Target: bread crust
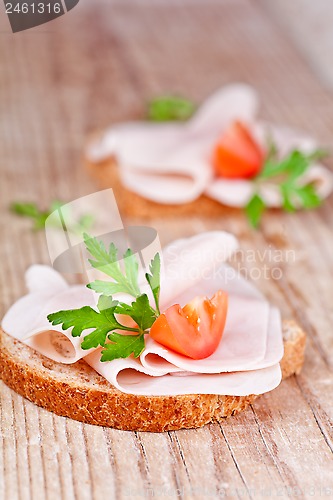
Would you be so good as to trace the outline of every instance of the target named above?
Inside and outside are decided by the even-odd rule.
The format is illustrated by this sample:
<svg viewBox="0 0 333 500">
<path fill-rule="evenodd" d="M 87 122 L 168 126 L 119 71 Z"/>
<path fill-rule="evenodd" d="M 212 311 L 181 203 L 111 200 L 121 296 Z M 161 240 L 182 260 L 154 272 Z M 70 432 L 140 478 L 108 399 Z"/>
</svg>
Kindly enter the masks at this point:
<svg viewBox="0 0 333 500">
<path fill-rule="evenodd" d="M 64 416 L 87 423 L 125 430 L 158 432 L 199 427 L 213 421 L 218 421 L 241 411 L 248 407 L 258 396 L 252 395 L 242 397 L 230 396 L 204 395 L 157 396 L 153 397 L 125 394 L 116 389 L 82 360 L 72 365 L 65 365 L 52 361 L 0 330 L 0 376 L 4 383 L 19 394 L 40 406 L 59 415 Z M 283 328 L 285 353 L 281 363 L 283 378 L 299 372 L 303 364 L 306 338 L 300 327 L 293 321 L 284 321 Z"/>
<path fill-rule="evenodd" d="M 240 214 L 240 210 L 237 208 L 228 207 L 211 198 L 203 195 L 191 202 L 178 205 L 162 204 L 146 199 L 135 193 L 127 189 L 121 182 L 119 174 L 119 168 L 114 158 L 110 157 L 100 162 L 91 162 L 86 159 L 86 166 L 89 173 L 97 182 L 100 188 L 113 188 L 118 205 L 121 214 L 130 217 L 137 217 L 148 220 L 161 217 L 184 216 L 214 217 Z"/>
</svg>

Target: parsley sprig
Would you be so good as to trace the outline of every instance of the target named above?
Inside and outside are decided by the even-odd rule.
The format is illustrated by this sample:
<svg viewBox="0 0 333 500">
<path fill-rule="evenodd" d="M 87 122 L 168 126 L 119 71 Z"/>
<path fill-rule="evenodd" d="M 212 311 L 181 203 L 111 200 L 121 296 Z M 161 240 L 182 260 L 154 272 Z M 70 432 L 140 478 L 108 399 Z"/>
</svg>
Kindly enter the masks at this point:
<svg viewBox="0 0 333 500">
<path fill-rule="evenodd" d="M 304 153 L 298 150 L 293 150 L 289 155 L 282 159 L 278 159 L 276 147 L 271 144 L 262 172 L 253 180 L 256 184 L 257 188 L 246 207 L 246 214 L 251 225 L 256 228 L 259 225 L 261 218 L 267 207 L 264 200 L 260 194 L 260 186 L 263 181 L 270 180 L 276 184 L 282 196 L 283 204 L 282 206 L 285 211 L 292 212 L 300 208 L 307 209 L 317 208 L 322 202 L 313 183 L 303 184 L 300 181 L 301 176 L 305 173 L 314 162 L 327 156 L 327 152 L 321 149 L 317 150 L 310 154 Z"/>
<path fill-rule="evenodd" d="M 94 222 L 94 217 L 90 214 L 83 214 L 76 222 L 70 212 L 69 208 L 62 201 L 54 200 L 47 209 L 41 209 L 35 202 L 13 202 L 9 207 L 11 212 L 22 217 L 30 218 L 33 222 L 33 230 L 39 230 L 44 229 L 46 220 L 53 212 L 61 208 L 62 214 L 62 218 L 65 222 L 67 227 L 63 227 L 62 223 L 57 221 L 53 222 L 54 226 L 61 229 L 68 230 L 82 234 L 83 231 L 90 229 Z"/>
<path fill-rule="evenodd" d="M 72 310 L 66 310 L 50 314 L 48 318 L 52 325 L 62 324 L 64 331 L 73 326 L 72 337 L 80 337 L 84 330 L 92 328 L 94 331 L 84 337 L 81 347 L 84 349 L 90 349 L 105 345 L 106 337 L 109 331 L 116 329 L 128 331 L 133 331 L 133 329 L 120 324 L 115 317 L 115 313 L 118 303 L 117 301 L 113 301 L 112 298 L 101 296 L 98 302 L 97 311 L 88 305 L 81 308 Z"/>
<path fill-rule="evenodd" d="M 159 304 L 160 282 L 160 257 L 157 253 L 150 263 L 149 272 L 145 276 L 154 298 L 156 310 L 150 305 L 148 295 L 140 292 L 139 279 L 139 266 L 136 256 L 129 248 L 123 256 L 123 266 L 119 264 L 117 248 L 112 242 L 107 250 L 105 243 L 84 233 L 84 240 L 87 250 L 93 258 L 88 260 L 94 268 L 105 273 L 112 281 L 96 280 L 86 286 L 100 294 L 96 310 L 88 305 L 78 309 L 58 311 L 47 316 L 52 325 L 62 325 L 63 331 L 72 328 L 73 337 L 81 336 L 86 330 L 92 329 L 93 331 L 84 335 L 81 345 L 82 349 L 87 349 L 103 347 L 101 361 L 109 361 L 120 358 L 126 358 L 132 355 L 137 358 L 145 348 L 145 336 L 160 313 Z M 115 300 L 111 297 L 117 293 L 126 293 L 135 299 L 129 304 Z M 126 326 L 116 315 L 128 316 L 136 326 Z M 129 332 L 126 334 L 118 333 L 120 331 Z"/>
<path fill-rule="evenodd" d="M 52 212 L 60 208 L 64 204 L 58 200 L 54 200 L 50 205 L 49 209 L 44 210 L 40 209 L 36 203 L 32 202 L 13 202 L 10 206 L 11 212 L 23 217 L 31 218 L 33 222 L 33 230 L 39 230 L 44 228 L 46 220 Z"/>
<path fill-rule="evenodd" d="M 108 281 L 96 280 L 86 286 L 98 293 L 110 296 L 116 293 L 127 293 L 135 297 L 140 294 L 138 282 L 138 263 L 131 249 L 127 250 L 124 255 L 124 261 L 125 273 L 121 269 L 118 260 L 118 250 L 112 242 L 107 250 L 103 242 L 84 234 L 84 240 L 88 251 L 93 256 L 95 260 L 89 259 L 90 264 L 96 269 L 101 271 L 115 281 Z"/>
<path fill-rule="evenodd" d="M 173 96 L 162 96 L 156 98 L 152 100 L 148 103 L 148 107 L 147 116 L 148 120 L 157 122 L 178 121 L 185 121 L 189 119 L 194 113 L 196 109 L 195 104 L 191 101 L 187 99 L 179 97 Z"/>
</svg>

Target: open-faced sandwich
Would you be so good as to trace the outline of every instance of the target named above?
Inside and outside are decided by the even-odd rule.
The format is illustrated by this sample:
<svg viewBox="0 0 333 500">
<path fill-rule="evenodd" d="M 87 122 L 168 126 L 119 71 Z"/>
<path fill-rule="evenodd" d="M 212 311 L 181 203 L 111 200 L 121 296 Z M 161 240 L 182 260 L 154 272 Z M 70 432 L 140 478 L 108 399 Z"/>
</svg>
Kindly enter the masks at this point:
<svg viewBox="0 0 333 500">
<path fill-rule="evenodd" d="M 232 235 L 222 232 L 209 232 L 187 239 L 177 240 L 152 257 L 147 269 L 130 249 L 119 261 L 115 245 L 106 237 L 99 239 L 85 235 L 81 250 L 91 279 L 88 285 L 69 285 L 57 271 L 48 266 L 34 265 L 26 273 L 27 294 L 14 303 L 2 320 L 0 367 L 3 381 L 20 394 L 50 411 L 88 423 L 128 430 L 159 431 L 198 427 L 241 411 L 254 401 L 256 397 L 277 387 L 282 379 L 300 371 L 304 358 L 305 334 L 293 321 L 281 321 L 279 310 L 268 302 L 257 288 L 238 274 L 226 261 L 237 249 L 237 241 Z"/>
<path fill-rule="evenodd" d="M 323 154 L 314 140 L 297 131 L 257 120 L 258 98 L 253 88 L 243 84 L 234 84 L 221 89 L 211 96 L 186 123 L 163 123 L 135 122 L 116 125 L 98 134 L 89 142 L 85 155 L 89 170 L 103 187 L 113 187 L 122 213 L 149 218 L 174 214 L 219 216 L 226 206 L 245 208 L 252 224 L 257 226 L 260 216 L 267 207 L 283 208 L 290 211 L 302 208 L 314 208 L 332 192 L 333 179 L 329 170 L 319 163 Z"/>
</svg>

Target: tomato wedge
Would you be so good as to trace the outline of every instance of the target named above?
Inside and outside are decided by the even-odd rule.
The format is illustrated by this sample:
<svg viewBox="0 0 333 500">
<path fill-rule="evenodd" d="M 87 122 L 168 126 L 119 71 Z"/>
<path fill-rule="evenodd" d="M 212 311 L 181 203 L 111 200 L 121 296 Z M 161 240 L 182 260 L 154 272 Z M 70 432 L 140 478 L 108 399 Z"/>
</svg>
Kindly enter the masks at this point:
<svg viewBox="0 0 333 500">
<path fill-rule="evenodd" d="M 263 167 L 264 154 L 262 150 L 255 140 L 246 126 L 239 121 L 235 121 L 231 125 L 225 132 L 214 148 L 212 162 L 217 176 L 229 178 L 251 178 L 258 174 Z"/>
<path fill-rule="evenodd" d="M 217 349 L 222 337 L 226 320 L 228 305 L 228 294 L 220 290 L 210 299 L 203 297 L 197 297 L 194 299 L 183 308 L 178 304 L 172 306 L 159 316 L 152 326 L 150 331 L 150 335 L 154 340 L 167 347 L 179 353 L 194 359 L 203 359 L 211 355 Z"/>
</svg>

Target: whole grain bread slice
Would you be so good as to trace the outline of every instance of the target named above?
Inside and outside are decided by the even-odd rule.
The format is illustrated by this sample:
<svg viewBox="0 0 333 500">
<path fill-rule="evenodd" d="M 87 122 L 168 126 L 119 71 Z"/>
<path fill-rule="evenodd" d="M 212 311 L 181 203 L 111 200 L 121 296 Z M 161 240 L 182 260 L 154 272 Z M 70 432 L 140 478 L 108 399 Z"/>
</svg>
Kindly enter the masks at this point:
<svg viewBox="0 0 333 500">
<path fill-rule="evenodd" d="M 125 394 L 116 389 L 82 360 L 72 365 L 66 365 L 52 361 L 0 330 L 0 378 L 13 390 L 38 405 L 59 415 L 69 417 L 83 422 L 125 430 L 159 432 L 184 428 L 196 428 L 242 411 L 256 399 L 258 395 L 241 396 L 191 395 L 149 397 Z M 294 321 L 283 322 L 284 354 L 281 364 L 283 378 L 299 373 L 303 364 L 306 335 Z"/>
</svg>

